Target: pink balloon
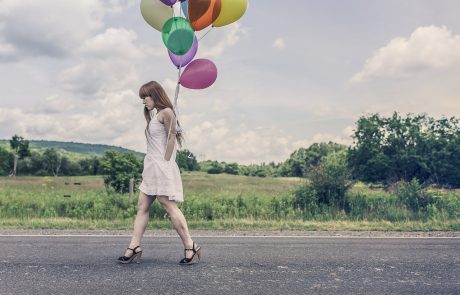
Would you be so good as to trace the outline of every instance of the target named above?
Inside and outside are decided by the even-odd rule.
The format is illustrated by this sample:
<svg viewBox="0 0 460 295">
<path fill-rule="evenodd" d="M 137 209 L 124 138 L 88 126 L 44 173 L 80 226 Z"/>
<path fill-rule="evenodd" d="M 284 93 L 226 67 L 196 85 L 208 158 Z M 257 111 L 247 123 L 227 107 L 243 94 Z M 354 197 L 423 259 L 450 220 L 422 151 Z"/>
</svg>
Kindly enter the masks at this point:
<svg viewBox="0 0 460 295">
<path fill-rule="evenodd" d="M 208 87 L 212 85 L 215 81 L 217 77 L 217 69 L 214 63 L 207 59 L 196 59 L 191 62 L 185 69 L 180 78 L 181 85 L 187 88 L 194 89 L 203 89 Z"/>
</svg>

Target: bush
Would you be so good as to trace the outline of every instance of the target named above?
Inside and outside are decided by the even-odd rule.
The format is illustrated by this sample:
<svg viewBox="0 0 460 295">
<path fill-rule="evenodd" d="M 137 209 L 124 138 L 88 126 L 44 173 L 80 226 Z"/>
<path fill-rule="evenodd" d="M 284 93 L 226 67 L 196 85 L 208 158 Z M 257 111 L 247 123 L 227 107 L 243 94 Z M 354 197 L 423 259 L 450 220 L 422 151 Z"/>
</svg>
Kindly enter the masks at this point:
<svg viewBox="0 0 460 295">
<path fill-rule="evenodd" d="M 396 194 L 400 202 L 405 205 L 414 212 L 417 212 L 422 210 L 426 210 L 429 205 L 433 203 L 433 199 L 430 193 L 425 189 L 423 187 L 415 177 L 409 182 L 402 181 L 397 184 Z"/>
<path fill-rule="evenodd" d="M 182 150 L 177 151 L 176 157 L 176 161 L 180 169 L 186 171 L 197 171 L 201 168 L 200 167 L 196 159 L 196 157 L 193 153 L 186 149 Z"/>
<path fill-rule="evenodd" d="M 220 174 L 224 172 L 224 169 L 221 164 L 220 164 L 216 161 L 214 161 L 211 166 L 207 171 L 208 174 Z"/>
<path fill-rule="evenodd" d="M 239 173 L 239 167 L 237 163 L 230 163 L 225 165 L 224 173 L 230 174 L 233 175 L 238 175 Z"/>
<path fill-rule="evenodd" d="M 129 182 L 132 177 L 134 180 L 134 189 L 136 189 L 140 181 L 142 169 L 142 163 L 138 157 L 132 153 L 119 154 L 121 153 L 114 151 L 109 151 L 105 153 L 105 154 L 101 162 L 104 173 L 104 182 L 107 188 L 110 186 L 117 192 L 121 193 L 128 192 L 129 188 Z"/>
<path fill-rule="evenodd" d="M 0 176 L 5 176 L 9 174 L 12 169 L 14 161 L 14 154 L 5 149 L 1 147 L 0 148 Z"/>
<path fill-rule="evenodd" d="M 259 169 L 260 170 L 256 170 L 254 174 L 254 176 L 261 177 L 265 177 L 267 176 L 267 172 L 265 170 Z"/>
<path fill-rule="evenodd" d="M 306 183 L 298 188 L 294 193 L 294 208 L 299 209 L 303 212 L 308 215 L 315 215 L 318 210 L 318 198 L 317 193 L 310 183 Z"/>
<path fill-rule="evenodd" d="M 311 184 L 317 193 L 318 199 L 318 203 L 328 205 L 346 210 L 346 193 L 352 185 L 351 174 L 348 169 L 347 156 L 346 151 L 339 151 L 341 152 L 333 153 L 323 158 L 319 164 L 308 174 L 311 181 Z"/>
</svg>

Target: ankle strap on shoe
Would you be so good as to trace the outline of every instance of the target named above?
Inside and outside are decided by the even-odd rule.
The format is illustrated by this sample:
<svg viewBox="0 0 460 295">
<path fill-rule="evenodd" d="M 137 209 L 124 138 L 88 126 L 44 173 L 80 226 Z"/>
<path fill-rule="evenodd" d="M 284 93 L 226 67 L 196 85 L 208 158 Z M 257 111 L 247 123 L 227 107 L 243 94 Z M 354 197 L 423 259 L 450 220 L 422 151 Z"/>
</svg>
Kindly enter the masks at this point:
<svg viewBox="0 0 460 295">
<path fill-rule="evenodd" d="M 194 241 L 191 249 L 186 248 L 185 247 L 184 252 L 187 251 L 193 251 L 195 254 L 197 252 L 196 247 L 196 245 Z"/>
<path fill-rule="evenodd" d="M 136 253 L 135 250 L 140 247 L 140 246 L 141 245 L 137 246 L 133 249 L 132 249 L 128 247 L 127 249 L 128 249 L 134 252 L 135 253 Z"/>
</svg>

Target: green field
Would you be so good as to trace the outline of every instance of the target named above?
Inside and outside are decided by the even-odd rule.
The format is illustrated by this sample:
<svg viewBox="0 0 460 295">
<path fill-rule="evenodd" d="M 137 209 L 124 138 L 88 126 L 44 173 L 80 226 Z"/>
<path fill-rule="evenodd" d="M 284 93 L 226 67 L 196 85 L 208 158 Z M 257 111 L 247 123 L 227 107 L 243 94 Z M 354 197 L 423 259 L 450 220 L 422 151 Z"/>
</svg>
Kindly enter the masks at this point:
<svg viewBox="0 0 460 295">
<path fill-rule="evenodd" d="M 180 205 L 192 229 L 233 229 L 242 230 L 259 229 L 282 230 L 415 230 L 419 231 L 440 230 L 460 230 L 459 217 L 460 213 L 460 192 L 440 190 L 433 191 L 438 203 L 422 214 L 415 214 L 399 204 L 395 196 L 378 189 L 374 190 L 363 184 L 356 184 L 348 195 L 350 208 L 348 212 L 324 207 L 314 214 L 304 212 L 295 206 L 293 191 L 305 181 L 297 178 L 266 178 L 228 175 L 224 174 L 214 175 L 197 172 L 183 172 L 185 202 Z M 102 177 L 18 177 L 14 178 L 2 177 L 0 181 L 0 228 L 7 229 L 131 229 L 136 212 L 137 195 L 131 205 L 127 195 L 108 193 L 104 187 Z M 150 212 L 151 219 L 150 228 L 170 229 L 171 225 L 162 208 L 155 201 Z"/>
</svg>

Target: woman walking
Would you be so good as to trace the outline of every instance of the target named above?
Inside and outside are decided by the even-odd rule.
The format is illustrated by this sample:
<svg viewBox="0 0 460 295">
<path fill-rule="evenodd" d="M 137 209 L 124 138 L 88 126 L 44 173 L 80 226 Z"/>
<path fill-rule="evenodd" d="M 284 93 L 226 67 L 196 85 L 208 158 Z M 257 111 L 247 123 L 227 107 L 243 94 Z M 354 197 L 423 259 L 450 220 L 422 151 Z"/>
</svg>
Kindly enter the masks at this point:
<svg viewBox="0 0 460 295">
<path fill-rule="evenodd" d="M 172 104 L 165 91 L 159 83 L 152 81 L 140 87 L 139 95 L 145 105 L 144 113 L 147 123 L 145 133 L 147 141 L 147 153 L 144 159 L 144 169 L 142 175 L 143 179 L 140 188 L 137 215 L 134 224 L 133 236 L 124 256 L 119 257 L 117 261 L 126 264 L 135 259 L 138 264 L 141 260 L 142 250 L 140 243 L 148 223 L 150 206 L 156 198 L 165 210 L 184 245 L 184 258 L 178 263 L 185 265 L 199 262 L 201 255 L 201 248 L 196 245 L 191 238 L 185 217 L 177 206 L 177 202 L 183 202 L 183 194 L 182 183 L 179 169 L 175 161 L 177 148 L 182 143 L 182 134 L 177 132 L 176 123 L 179 127 Z M 152 119 L 151 113 L 154 108 L 157 112 Z"/>
</svg>

